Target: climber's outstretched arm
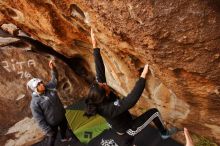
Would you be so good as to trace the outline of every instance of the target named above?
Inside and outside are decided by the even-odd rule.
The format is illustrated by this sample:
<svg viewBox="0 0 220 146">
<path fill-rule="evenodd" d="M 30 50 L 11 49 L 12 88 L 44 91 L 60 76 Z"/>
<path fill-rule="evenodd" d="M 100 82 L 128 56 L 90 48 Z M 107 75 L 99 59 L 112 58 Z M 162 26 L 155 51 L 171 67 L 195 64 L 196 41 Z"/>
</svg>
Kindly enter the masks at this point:
<svg viewBox="0 0 220 146">
<path fill-rule="evenodd" d="M 95 38 L 93 30 L 91 28 L 91 36 L 93 48 L 93 54 L 95 63 L 96 75 L 96 79 L 98 83 L 106 83 L 105 68 L 102 57 L 100 53 L 100 49 L 98 47 L 97 49 L 97 44 Z"/>
</svg>

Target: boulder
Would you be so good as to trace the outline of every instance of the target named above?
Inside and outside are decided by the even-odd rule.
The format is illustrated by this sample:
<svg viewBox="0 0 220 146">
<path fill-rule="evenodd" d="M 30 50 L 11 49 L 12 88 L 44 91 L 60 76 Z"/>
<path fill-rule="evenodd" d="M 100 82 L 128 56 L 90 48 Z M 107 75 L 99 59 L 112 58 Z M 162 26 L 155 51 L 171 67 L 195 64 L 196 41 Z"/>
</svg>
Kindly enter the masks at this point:
<svg viewBox="0 0 220 146">
<path fill-rule="evenodd" d="M 14 38 L 9 41 L 9 45 L 0 48 L 0 104 L 0 131 L 1 136 L 0 141 L 0 145 L 6 145 L 10 146 L 15 145 L 30 145 L 42 139 L 43 135 L 34 121 L 31 117 L 32 117 L 29 105 L 31 100 L 31 91 L 27 89 L 26 83 L 32 78 L 35 77 L 43 79 L 46 84 L 50 79 L 50 70 L 48 64 L 49 60 L 54 57 L 56 61 L 56 66 L 59 74 L 58 81 L 58 93 L 64 105 L 67 106 L 81 100 L 86 96 L 88 88 L 88 83 L 76 73 L 73 69 L 68 66 L 66 62 L 47 53 L 33 51 L 33 46 L 20 40 L 21 41 L 19 46 L 15 46 L 11 44 L 13 39 L 16 43 L 18 39 L 16 39 L 11 36 L 9 37 L 4 37 L 4 39 L 9 38 Z M 0 37 L 0 42 L 2 40 Z M 35 46 L 36 51 L 37 46 Z"/>
<path fill-rule="evenodd" d="M 145 91 L 140 101 L 132 111 L 137 115 L 142 113 L 152 107 L 157 107 L 161 112 L 164 119 L 168 122 L 181 128 L 185 126 L 195 133 L 213 139 L 220 144 L 220 115 L 219 111 L 220 103 L 219 91 L 220 81 L 220 28 L 220 2 L 217 0 L 207 1 L 193 0 L 189 1 L 185 0 L 153 1 L 127 0 L 114 0 L 110 1 L 88 0 L 50 0 L 46 1 L 42 0 L 16 0 L 16 5 L 13 1 L 2 0 L 0 11 L 1 24 L 9 22 L 14 24 L 30 36 L 51 47 L 58 52 L 68 57 L 81 56 L 88 64 L 94 73 L 94 65 L 91 54 L 90 27 L 93 28 L 106 65 L 107 83 L 119 93 L 125 96 L 132 88 L 138 77 L 138 72 L 146 63 L 150 64 L 151 72 Z"/>
</svg>

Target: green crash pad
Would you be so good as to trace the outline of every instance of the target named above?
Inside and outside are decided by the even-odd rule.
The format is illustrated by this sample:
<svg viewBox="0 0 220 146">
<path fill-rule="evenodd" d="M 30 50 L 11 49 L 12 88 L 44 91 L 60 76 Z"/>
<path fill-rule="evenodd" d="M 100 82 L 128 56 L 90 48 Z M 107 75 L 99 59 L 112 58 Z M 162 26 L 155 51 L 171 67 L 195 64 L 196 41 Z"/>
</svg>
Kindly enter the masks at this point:
<svg viewBox="0 0 220 146">
<path fill-rule="evenodd" d="M 71 129 L 72 129 L 73 132 L 82 143 L 88 143 L 89 141 L 97 136 L 104 131 L 104 130 L 109 128 L 108 124 L 107 123 L 104 118 L 98 115 L 95 116 L 90 118 L 83 116 L 84 112 L 83 107 L 77 108 L 79 107 L 73 106 L 75 107 L 71 107 L 66 110 L 66 117 Z"/>
</svg>

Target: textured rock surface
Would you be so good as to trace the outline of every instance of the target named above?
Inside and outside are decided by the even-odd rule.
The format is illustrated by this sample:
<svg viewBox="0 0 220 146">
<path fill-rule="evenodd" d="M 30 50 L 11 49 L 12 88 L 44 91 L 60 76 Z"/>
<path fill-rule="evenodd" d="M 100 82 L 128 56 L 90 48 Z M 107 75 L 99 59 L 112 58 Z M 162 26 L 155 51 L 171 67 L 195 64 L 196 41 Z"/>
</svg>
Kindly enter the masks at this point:
<svg viewBox="0 0 220 146">
<path fill-rule="evenodd" d="M 34 122 L 33 118 L 31 119 L 27 117 L 26 117 L 11 127 L 8 131 L 5 136 L 4 136 L 7 140 L 5 144 L 5 146 L 20 146 L 27 145 L 25 146 L 32 145 L 38 142 L 44 138 L 42 131 L 41 131 L 36 123 L 37 122 Z"/>
<path fill-rule="evenodd" d="M 133 85 L 138 75 L 138 71 L 145 63 L 149 63 L 151 67 L 151 72 L 144 96 L 133 111 L 135 114 L 140 114 L 150 107 L 157 107 L 161 111 L 163 116 L 166 121 L 180 127 L 186 126 L 193 132 L 215 140 L 220 144 L 220 115 L 219 111 L 220 103 L 219 91 L 220 81 L 220 28 L 220 2 L 216 0 L 207 0 L 203 1 L 197 0 L 160 1 L 122 0 L 103 1 L 97 0 L 21 0 L 1 0 L 0 14 L 1 24 L 8 22 L 14 23 L 25 32 L 43 43 L 52 47 L 57 51 L 69 57 L 79 56 L 94 69 L 91 54 L 89 34 L 89 27 L 92 26 L 95 30 L 99 46 L 103 49 L 103 56 L 106 64 L 108 83 L 117 91 L 123 95 L 126 95 Z"/>
<path fill-rule="evenodd" d="M 31 98 L 31 92 L 27 91 L 26 82 L 33 77 L 37 77 L 41 78 L 46 82 L 50 80 L 50 70 L 48 66 L 48 62 L 51 56 L 43 52 L 39 53 L 31 51 L 30 50 L 32 46 L 29 44 L 21 42 L 16 44 L 12 45 L 12 41 L 16 41 L 19 40 L 11 37 L 4 37 L 4 39 L 8 39 L 9 45 L 0 48 L 0 103 L 0 136 L 1 134 L 0 142 L 0 146 L 5 144 L 9 146 L 16 145 L 30 145 L 42 139 L 42 134 L 31 118 L 30 120 L 31 114 L 29 105 Z M 88 88 L 87 82 L 76 74 L 66 63 L 61 60 L 56 58 L 56 65 L 58 70 L 59 76 L 58 92 L 64 105 L 68 105 L 73 103 L 79 100 L 85 96 L 87 92 Z"/>
</svg>

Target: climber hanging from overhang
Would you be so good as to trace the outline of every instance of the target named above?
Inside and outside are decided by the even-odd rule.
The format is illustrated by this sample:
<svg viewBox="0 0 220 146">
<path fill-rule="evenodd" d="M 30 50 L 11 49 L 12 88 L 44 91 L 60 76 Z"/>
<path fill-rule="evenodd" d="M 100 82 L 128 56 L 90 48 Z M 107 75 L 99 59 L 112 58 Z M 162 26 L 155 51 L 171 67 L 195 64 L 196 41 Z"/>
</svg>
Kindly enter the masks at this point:
<svg viewBox="0 0 220 146">
<path fill-rule="evenodd" d="M 149 123 L 153 122 L 159 130 L 161 135 L 162 139 L 166 139 L 178 131 L 174 128 L 166 129 L 164 125 L 159 111 L 155 108 L 149 110 L 140 116 L 133 120 L 132 117 L 128 110 L 134 106 L 140 97 L 145 87 L 146 77 L 148 70 L 148 65 L 145 65 L 144 69 L 139 79 L 130 93 L 125 98 L 121 99 L 111 91 L 109 87 L 106 82 L 105 69 L 103 61 L 100 53 L 100 49 L 97 46 L 93 30 L 91 30 L 91 35 L 93 47 L 93 52 L 95 63 L 96 74 L 96 78 L 97 82 L 92 85 L 89 92 L 86 102 L 87 108 L 86 106 L 85 115 L 89 117 L 99 114 L 104 117 L 110 126 L 114 136 L 108 136 L 109 138 L 104 139 L 103 137 L 101 141 L 97 145 L 105 146 L 111 143 L 116 146 L 118 145 L 121 146 L 136 145 L 133 142 L 134 137 L 145 128 L 149 125 Z"/>
</svg>

